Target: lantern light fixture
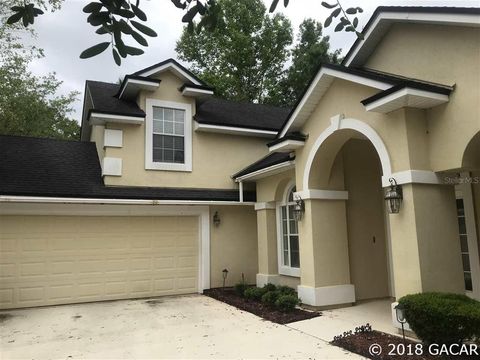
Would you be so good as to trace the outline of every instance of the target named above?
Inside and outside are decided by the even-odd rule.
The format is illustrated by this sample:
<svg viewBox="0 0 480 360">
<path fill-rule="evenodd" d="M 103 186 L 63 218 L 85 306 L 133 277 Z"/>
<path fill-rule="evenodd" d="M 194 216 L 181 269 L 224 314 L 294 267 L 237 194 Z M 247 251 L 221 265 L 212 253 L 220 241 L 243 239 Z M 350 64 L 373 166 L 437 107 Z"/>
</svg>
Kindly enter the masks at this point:
<svg viewBox="0 0 480 360">
<path fill-rule="evenodd" d="M 390 189 L 386 190 L 385 199 L 388 211 L 391 214 L 395 214 L 399 213 L 403 199 L 403 191 L 401 186 L 397 184 L 396 180 L 393 178 L 389 178 L 390 185 Z"/>
<path fill-rule="evenodd" d="M 293 211 L 294 220 L 299 221 L 302 219 L 305 209 L 305 205 L 303 199 L 300 198 L 302 197 L 299 197 L 295 199 L 295 203 Z"/>
<path fill-rule="evenodd" d="M 401 304 L 400 303 L 395 306 L 396 317 L 397 321 L 401 324 L 402 330 L 403 341 L 405 342 L 405 336 L 404 325 L 407 321 L 405 315 L 405 307 Z"/>
</svg>

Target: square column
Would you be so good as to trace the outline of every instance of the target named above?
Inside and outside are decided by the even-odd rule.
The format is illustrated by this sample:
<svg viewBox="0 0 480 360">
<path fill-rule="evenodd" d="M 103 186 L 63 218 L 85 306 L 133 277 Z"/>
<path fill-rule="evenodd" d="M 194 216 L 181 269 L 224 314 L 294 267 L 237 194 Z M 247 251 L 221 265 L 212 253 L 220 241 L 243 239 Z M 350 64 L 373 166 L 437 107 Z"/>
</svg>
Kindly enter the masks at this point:
<svg viewBox="0 0 480 360">
<path fill-rule="evenodd" d="M 315 306 L 325 306 L 351 303 L 355 301 L 354 287 L 350 282 L 350 277 L 347 230 L 347 222 L 345 200 L 307 199 L 305 203 L 305 210 L 304 217 L 299 223 L 300 260 L 301 266 L 301 283 L 298 287 L 298 293 L 303 303 Z"/>
<path fill-rule="evenodd" d="M 279 276 L 278 273 L 277 248 L 277 237 L 276 206 L 275 202 L 255 203 L 255 209 L 257 212 L 257 227 L 258 249 L 258 266 L 259 272 L 256 277 L 256 283 L 258 287 L 261 287 L 268 283 L 277 284 Z"/>
<path fill-rule="evenodd" d="M 399 213 L 389 215 L 392 250 L 392 258 L 396 299 L 408 294 L 431 291 L 439 291 L 459 293 L 463 293 L 463 279 L 459 236 L 455 202 L 455 192 L 452 186 L 433 184 L 404 184 L 403 189 L 403 203 Z"/>
</svg>

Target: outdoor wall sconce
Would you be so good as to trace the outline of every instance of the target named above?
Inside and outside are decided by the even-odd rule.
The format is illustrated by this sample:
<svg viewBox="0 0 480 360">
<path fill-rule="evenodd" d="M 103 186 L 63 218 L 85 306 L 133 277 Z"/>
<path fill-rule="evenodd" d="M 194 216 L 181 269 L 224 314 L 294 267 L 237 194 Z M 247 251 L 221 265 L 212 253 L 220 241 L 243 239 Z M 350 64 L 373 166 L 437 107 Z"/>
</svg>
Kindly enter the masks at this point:
<svg viewBox="0 0 480 360">
<path fill-rule="evenodd" d="M 396 181 L 394 178 L 390 178 L 389 181 L 391 185 L 389 191 L 388 189 L 385 195 L 385 200 L 387 203 L 387 208 L 389 213 L 391 214 L 395 214 L 399 213 L 401 205 L 403 198 L 403 193 L 402 188 L 399 184 L 398 186 Z"/>
<path fill-rule="evenodd" d="M 296 221 L 300 221 L 302 218 L 305 210 L 305 206 L 304 201 L 300 198 L 302 197 L 298 197 L 295 201 L 295 203 L 293 211 L 294 218 Z"/>
<path fill-rule="evenodd" d="M 404 325 L 407 321 L 405 315 L 405 309 L 403 305 L 399 304 L 398 303 L 395 307 L 397 321 L 401 324 L 402 330 L 403 341 L 405 342 L 405 338 Z"/>
<path fill-rule="evenodd" d="M 217 210 L 214 214 L 213 218 L 213 222 L 216 227 L 217 227 L 220 225 L 221 219 L 220 221 L 220 217 Z"/>
</svg>

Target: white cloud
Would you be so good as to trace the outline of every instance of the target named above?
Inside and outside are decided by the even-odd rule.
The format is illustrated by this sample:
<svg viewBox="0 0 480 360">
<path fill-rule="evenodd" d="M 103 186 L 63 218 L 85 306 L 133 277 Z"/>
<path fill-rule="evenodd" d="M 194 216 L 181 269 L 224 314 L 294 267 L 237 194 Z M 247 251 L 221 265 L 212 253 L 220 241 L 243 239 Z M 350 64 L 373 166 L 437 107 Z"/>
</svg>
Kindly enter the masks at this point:
<svg viewBox="0 0 480 360">
<path fill-rule="evenodd" d="M 181 21 L 184 12 L 174 7 L 170 0 L 156 0 L 142 1 L 142 8 L 146 13 L 149 19 L 148 24 L 158 33 L 158 37 L 148 39 L 150 46 L 145 49 L 145 54 L 139 57 L 130 57 L 124 59 L 121 67 L 116 66 L 109 51 L 90 59 L 84 60 L 79 59 L 79 54 L 85 49 L 105 39 L 109 41 L 106 35 L 102 37 L 95 34 L 92 27 L 86 22 L 87 14 L 82 13 L 82 8 L 90 1 L 84 0 L 66 0 L 61 10 L 54 13 L 48 13 L 36 19 L 35 28 L 39 36 L 35 41 L 36 45 L 44 49 L 46 58 L 35 61 L 32 65 L 32 71 L 39 75 L 43 75 L 49 72 L 56 72 L 59 79 L 63 81 L 62 91 L 66 93 L 73 90 L 81 91 L 83 97 L 84 83 L 88 79 L 111 82 L 116 82 L 120 77 L 168 58 L 175 57 L 175 43 L 180 36 L 183 25 Z M 365 10 L 360 19 L 360 24 L 365 24 L 377 6 L 385 5 L 422 6 L 479 6 L 478 1 L 451 0 L 430 0 L 420 1 L 416 0 L 382 1 L 372 0 L 368 1 L 352 0 L 345 0 L 341 3 L 346 7 L 360 5 Z M 280 0 L 277 11 L 283 12 L 290 18 L 295 30 L 304 18 L 311 17 L 323 22 L 330 12 L 321 6 L 321 0 L 291 0 L 286 10 Z M 352 33 L 333 33 L 333 26 L 325 30 L 325 35 L 329 35 L 333 49 L 341 48 L 345 53 L 356 38 Z M 82 96 L 75 106 L 75 119 L 80 120 L 81 114 Z M 272 0 L 263 0 L 268 8 Z"/>
</svg>

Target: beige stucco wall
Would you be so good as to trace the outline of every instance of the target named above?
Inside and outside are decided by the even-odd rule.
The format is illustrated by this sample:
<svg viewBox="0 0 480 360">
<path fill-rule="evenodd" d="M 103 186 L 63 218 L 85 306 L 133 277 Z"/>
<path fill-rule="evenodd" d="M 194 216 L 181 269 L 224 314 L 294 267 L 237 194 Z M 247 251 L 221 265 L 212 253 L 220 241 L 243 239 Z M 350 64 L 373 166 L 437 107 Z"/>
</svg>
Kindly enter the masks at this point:
<svg viewBox="0 0 480 360">
<path fill-rule="evenodd" d="M 463 152 L 473 135 L 480 130 L 480 29 L 471 27 L 461 27 L 414 24 L 394 24 L 366 63 L 366 67 L 443 84 L 450 85 L 455 85 L 455 91 L 451 94 L 449 103 L 426 111 L 429 149 L 431 166 L 434 171 L 452 169 L 460 167 Z"/>
<path fill-rule="evenodd" d="M 101 164 L 103 159 L 105 155 L 104 144 L 104 132 L 105 126 L 101 125 L 94 125 L 91 130 L 90 139 L 91 142 L 95 142 L 96 147 L 99 158 Z"/>
<path fill-rule="evenodd" d="M 211 263 L 211 287 L 221 287 L 223 281 L 222 274 L 222 270 L 226 268 L 229 271 L 226 285 L 231 286 L 240 281 L 242 272 L 244 273 L 246 281 L 250 284 L 254 284 L 258 270 L 257 255 L 257 230 L 256 213 L 253 206 L 210 206 L 210 218 L 217 210 L 222 223 L 217 227 L 211 224 L 211 243 L 210 247 Z"/>
<path fill-rule="evenodd" d="M 386 236 L 383 193 L 381 183 L 381 170 L 379 160 L 374 148 L 368 141 L 354 139 L 348 141 L 342 150 L 346 189 L 348 190 L 349 198 L 347 202 L 347 220 L 350 273 L 351 281 L 355 288 L 356 300 L 385 297 L 389 295 Z"/>
<path fill-rule="evenodd" d="M 106 148 L 105 156 L 121 158 L 123 162 L 122 177 L 105 176 L 106 185 L 145 186 L 185 187 L 194 188 L 236 188 L 237 184 L 229 177 L 238 171 L 267 154 L 266 139 L 262 138 L 198 132 L 194 131 L 194 126 L 192 125 L 192 172 L 148 170 L 145 169 L 145 125 L 122 125 L 116 124 L 108 127 L 123 130 L 123 148 Z M 141 92 L 138 101 L 140 107 L 145 110 L 146 98 L 153 98 L 168 101 L 191 104 L 193 116 L 195 112 L 195 100 L 181 95 L 178 89 L 184 82 L 169 72 L 164 72 L 159 77 L 162 81 L 158 89 L 154 92 Z"/>
<path fill-rule="evenodd" d="M 426 119 L 422 119 L 422 111 L 407 109 L 402 109 L 386 114 L 366 112 L 360 101 L 374 94 L 378 90 L 343 80 L 336 79 L 332 84 L 327 92 L 320 101 L 307 122 L 303 126 L 302 131 L 309 135 L 304 147 L 296 151 L 296 168 L 297 188 L 303 187 L 304 170 L 308 157 L 318 137 L 330 126 L 332 117 L 338 114 L 344 114 L 345 118 L 351 118 L 362 121 L 375 130 L 385 145 L 389 155 L 393 172 L 412 169 L 423 170 L 429 170 L 428 157 L 428 148 L 424 145 L 427 134 L 425 128 Z M 342 130 L 334 133 L 325 143 L 317 153 L 318 158 L 314 163 L 315 172 L 311 172 L 311 181 L 310 188 L 327 189 L 330 185 L 330 169 L 337 154 L 345 142 L 353 136 L 359 137 L 359 133 L 349 130 Z M 329 188 L 339 190 L 338 181 L 335 185 Z"/>
</svg>

